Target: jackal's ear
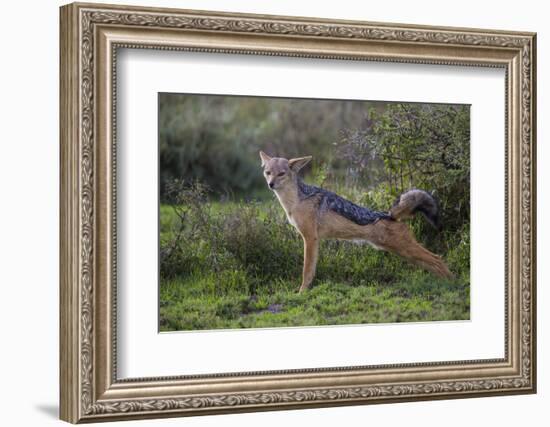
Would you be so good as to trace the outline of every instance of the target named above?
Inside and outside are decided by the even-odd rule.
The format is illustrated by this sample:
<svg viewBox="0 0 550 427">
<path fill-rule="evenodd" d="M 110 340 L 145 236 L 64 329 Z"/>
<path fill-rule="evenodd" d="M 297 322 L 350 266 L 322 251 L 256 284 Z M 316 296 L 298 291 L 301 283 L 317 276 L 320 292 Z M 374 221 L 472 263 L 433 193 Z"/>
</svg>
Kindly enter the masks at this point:
<svg viewBox="0 0 550 427">
<path fill-rule="evenodd" d="M 308 156 L 304 157 L 291 159 L 289 161 L 289 167 L 295 172 L 297 172 L 307 164 L 312 158 L 312 156 Z"/>
<path fill-rule="evenodd" d="M 266 163 L 270 161 L 271 159 L 271 157 L 266 154 L 262 151 L 259 152 L 259 153 L 261 160 L 261 166 L 264 167 Z"/>
</svg>

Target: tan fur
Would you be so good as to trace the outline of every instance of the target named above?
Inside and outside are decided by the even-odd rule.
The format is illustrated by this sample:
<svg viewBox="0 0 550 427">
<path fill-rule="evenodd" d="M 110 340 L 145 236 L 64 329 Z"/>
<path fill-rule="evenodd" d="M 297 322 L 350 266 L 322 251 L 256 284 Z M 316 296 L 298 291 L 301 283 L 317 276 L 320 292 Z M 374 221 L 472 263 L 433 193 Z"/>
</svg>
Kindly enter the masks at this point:
<svg viewBox="0 0 550 427">
<path fill-rule="evenodd" d="M 406 224 L 392 220 L 382 219 L 370 224 L 362 226 L 355 223 L 332 211 L 319 212 L 319 202 L 316 196 L 300 200 L 296 182 L 298 170 L 309 161 L 311 157 L 287 160 L 283 158 L 272 158 L 260 151 L 266 181 L 274 191 L 290 222 L 302 236 L 304 243 L 304 253 L 303 274 L 300 292 L 307 290 L 314 278 L 318 256 L 320 239 L 332 238 L 347 240 L 364 240 L 376 248 L 394 253 L 440 277 L 451 278 L 452 274 L 440 257 L 432 253 L 420 245 L 414 237 Z M 406 217 L 410 213 L 404 210 L 400 218 Z M 409 206 L 408 202 L 403 206 Z"/>
</svg>

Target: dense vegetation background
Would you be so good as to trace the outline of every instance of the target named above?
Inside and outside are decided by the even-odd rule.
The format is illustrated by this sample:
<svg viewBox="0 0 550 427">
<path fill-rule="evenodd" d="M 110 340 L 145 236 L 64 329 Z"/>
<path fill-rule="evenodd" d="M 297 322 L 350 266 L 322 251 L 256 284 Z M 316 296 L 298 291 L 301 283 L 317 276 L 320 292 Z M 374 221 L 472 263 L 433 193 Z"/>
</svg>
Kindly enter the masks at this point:
<svg viewBox="0 0 550 427">
<path fill-rule="evenodd" d="M 199 95 L 159 94 L 160 198 L 160 260 L 160 330 L 201 329 L 463 319 L 469 318 L 469 231 L 470 201 L 469 106 L 457 105 L 318 100 Z M 419 217 L 411 222 L 416 237 L 431 250 L 443 256 L 457 277 L 451 281 L 440 280 L 404 262 L 396 256 L 347 242 L 327 241 L 322 243 L 316 279 L 310 291 L 298 296 L 303 252 L 301 238 L 286 221 L 283 211 L 263 179 L 258 154 L 260 149 L 273 156 L 292 157 L 313 155 L 313 162 L 304 172 L 306 181 L 330 189 L 355 202 L 380 210 L 387 210 L 397 195 L 413 186 L 431 191 L 440 203 L 444 228 L 437 232 Z"/>
</svg>

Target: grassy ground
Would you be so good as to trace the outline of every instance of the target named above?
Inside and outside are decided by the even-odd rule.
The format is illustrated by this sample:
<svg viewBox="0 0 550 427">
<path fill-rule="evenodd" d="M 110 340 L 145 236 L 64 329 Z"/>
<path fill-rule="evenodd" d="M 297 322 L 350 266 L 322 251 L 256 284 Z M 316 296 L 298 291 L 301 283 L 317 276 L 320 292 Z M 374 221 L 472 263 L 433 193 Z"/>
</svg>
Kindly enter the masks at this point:
<svg viewBox="0 0 550 427">
<path fill-rule="evenodd" d="M 322 241 L 316 278 L 311 289 L 302 295 L 297 293 L 301 280 L 302 245 L 301 238 L 287 222 L 275 200 L 250 203 L 236 202 L 216 203 L 194 200 L 186 207 L 174 210 L 172 206 L 161 206 L 161 252 L 160 327 L 162 331 L 319 325 L 456 320 L 469 319 L 470 306 L 469 291 L 469 231 L 467 227 L 456 232 L 429 233 L 424 243 L 432 250 L 443 255 L 456 277 L 453 281 L 438 279 L 390 254 L 374 250 L 370 246 L 337 241 Z M 426 230 L 419 220 L 411 224 L 421 242 Z"/>
</svg>

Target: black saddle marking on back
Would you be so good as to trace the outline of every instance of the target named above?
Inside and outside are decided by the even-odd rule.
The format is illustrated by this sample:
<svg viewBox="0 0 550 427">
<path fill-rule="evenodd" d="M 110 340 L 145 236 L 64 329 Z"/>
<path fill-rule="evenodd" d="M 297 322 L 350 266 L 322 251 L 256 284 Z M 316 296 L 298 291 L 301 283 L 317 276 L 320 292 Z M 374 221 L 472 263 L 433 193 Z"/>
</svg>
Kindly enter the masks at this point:
<svg viewBox="0 0 550 427">
<path fill-rule="evenodd" d="M 299 196 L 302 200 L 310 197 L 319 196 L 319 208 L 321 213 L 324 210 L 328 209 L 359 225 L 366 225 L 374 223 L 381 219 L 393 220 L 392 216 L 385 212 L 375 211 L 356 204 L 330 191 L 314 186 L 306 184 L 301 180 L 298 180 Z"/>
</svg>

